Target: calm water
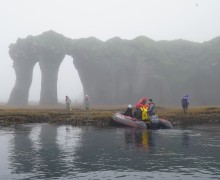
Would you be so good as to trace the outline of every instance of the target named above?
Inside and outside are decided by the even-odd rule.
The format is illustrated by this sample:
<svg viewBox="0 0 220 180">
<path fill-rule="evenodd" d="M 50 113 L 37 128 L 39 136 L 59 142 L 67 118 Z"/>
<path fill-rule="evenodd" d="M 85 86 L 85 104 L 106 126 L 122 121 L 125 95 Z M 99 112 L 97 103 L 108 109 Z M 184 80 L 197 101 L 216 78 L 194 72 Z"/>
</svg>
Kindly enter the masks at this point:
<svg viewBox="0 0 220 180">
<path fill-rule="evenodd" d="M 186 129 L 159 130 L 153 131 L 144 131 L 127 128 L 104 128 L 63 126 L 44 124 L 28 124 L 15 127 L 6 128 L 0 127 L 0 180 L 15 179 L 113 179 L 167 179 L 171 180 L 190 179 L 220 179 L 220 125 L 204 126 L 196 126 Z"/>
</svg>

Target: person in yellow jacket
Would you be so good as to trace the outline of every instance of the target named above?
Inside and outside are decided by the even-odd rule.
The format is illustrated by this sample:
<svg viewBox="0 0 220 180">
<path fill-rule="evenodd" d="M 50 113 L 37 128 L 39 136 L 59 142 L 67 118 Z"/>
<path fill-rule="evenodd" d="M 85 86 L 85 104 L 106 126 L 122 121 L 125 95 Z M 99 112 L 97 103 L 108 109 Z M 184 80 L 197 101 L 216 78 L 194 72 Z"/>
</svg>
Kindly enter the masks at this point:
<svg viewBox="0 0 220 180">
<path fill-rule="evenodd" d="M 149 122 L 148 109 L 148 107 L 147 106 L 143 106 L 140 108 L 142 112 L 142 121 L 147 122 Z"/>
</svg>

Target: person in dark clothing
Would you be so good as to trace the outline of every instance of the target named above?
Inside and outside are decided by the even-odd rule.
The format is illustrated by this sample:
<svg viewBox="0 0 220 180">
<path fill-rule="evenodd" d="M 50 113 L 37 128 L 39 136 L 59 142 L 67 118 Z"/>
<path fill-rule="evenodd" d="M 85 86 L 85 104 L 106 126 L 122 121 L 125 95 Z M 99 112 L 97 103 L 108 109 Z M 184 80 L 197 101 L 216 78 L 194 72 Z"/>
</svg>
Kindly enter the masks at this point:
<svg viewBox="0 0 220 180">
<path fill-rule="evenodd" d="M 132 106 L 133 105 L 129 104 L 124 114 L 126 116 L 128 116 L 133 117 Z"/>
<path fill-rule="evenodd" d="M 189 99 L 188 95 L 187 95 L 183 96 L 183 97 L 181 101 L 184 114 L 185 113 L 187 113 L 188 105 L 189 107 Z"/>
<path fill-rule="evenodd" d="M 155 104 L 152 99 L 149 99 L 149 104 L 148 113 L 150 117 L 154 115 L 155 115 Z"/>
<path fill-rule="evenodd" d="M 139 119 L 137 120 L 142 120 L 142 112 L 139 106 L 137 104 L 136 107 L 134 114 L 134 118 Z"/>
</svg>

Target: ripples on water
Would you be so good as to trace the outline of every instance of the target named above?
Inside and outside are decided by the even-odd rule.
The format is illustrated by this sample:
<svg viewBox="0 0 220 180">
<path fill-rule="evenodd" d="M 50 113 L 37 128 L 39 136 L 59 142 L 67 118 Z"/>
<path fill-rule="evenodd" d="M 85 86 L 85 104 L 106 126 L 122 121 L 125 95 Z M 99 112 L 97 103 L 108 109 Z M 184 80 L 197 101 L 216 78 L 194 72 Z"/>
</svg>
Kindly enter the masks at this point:
<svg viewBox="0 0 220 180">
<path fill-rule="evenodd" d="M 220 145 L 220 138 L 219 125 L 215 126 L 196 126 L 186 129 L 158 130 L 154 131 L 141 130 L 137 130 L 129 128 L 106 128 L 84 127 L 61 126 L 45 124 L 28 124 L 15 127 L 0 128 L 0 159 L 0 179 L 92 179 L 174 179 L 220 179 L 220 155 L 219 151 Z"/>
</svg>

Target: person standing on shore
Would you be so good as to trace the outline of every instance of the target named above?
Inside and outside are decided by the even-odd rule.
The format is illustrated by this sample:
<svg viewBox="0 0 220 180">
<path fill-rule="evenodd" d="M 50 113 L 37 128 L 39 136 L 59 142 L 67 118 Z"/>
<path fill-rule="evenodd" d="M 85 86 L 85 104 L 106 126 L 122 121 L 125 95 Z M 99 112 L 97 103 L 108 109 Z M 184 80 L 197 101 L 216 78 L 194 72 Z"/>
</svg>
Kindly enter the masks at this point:
<svg viewBox="0 0 220 180">
<path fill-rule="evenodd" d="M 71 110 L 70 106 L 71 102 L 70 98 L 67 96 L 65 96 L 66 108 L 68 111 L 72 111 Z"/>
<path fill-rule="evenodd" d="M 189 97 L 187 93 L 185 96 L 183 96 L 181 101 L 184 114 L 185 112 L 186 114 L 188 109 L 189 103 Z"/>
<path fill-rule="evenodd" d="M 84 99 L 85 103 L 85 109 L 88 110 L 89 110 L 90 106 L 90 98 L 87 94 L 85 97 L 85 101 Z"/>
</svg>

